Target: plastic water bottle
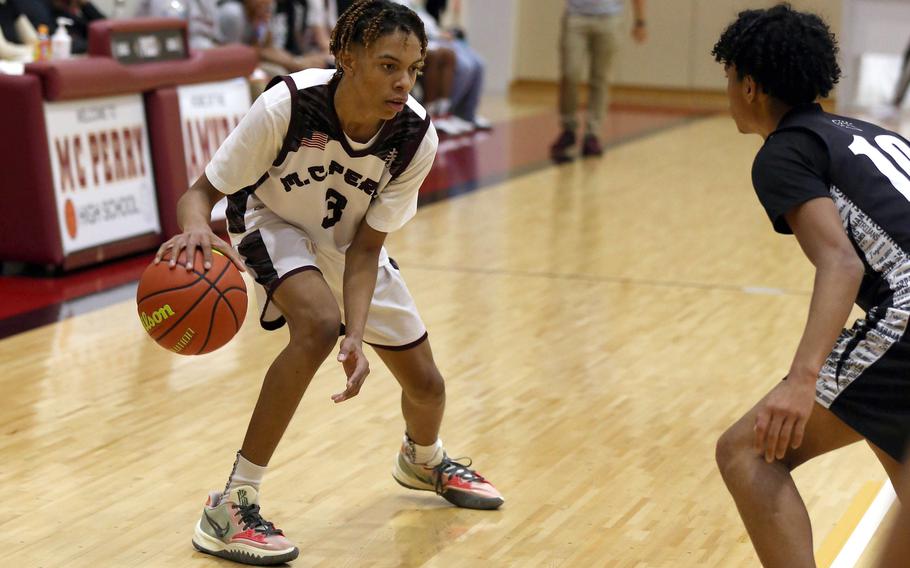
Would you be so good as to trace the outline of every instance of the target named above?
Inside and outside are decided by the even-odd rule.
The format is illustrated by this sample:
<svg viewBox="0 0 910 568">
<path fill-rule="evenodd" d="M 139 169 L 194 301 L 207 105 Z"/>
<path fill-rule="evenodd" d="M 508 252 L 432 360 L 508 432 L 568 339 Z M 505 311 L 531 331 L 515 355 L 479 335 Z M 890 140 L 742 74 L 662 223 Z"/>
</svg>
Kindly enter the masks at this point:
<svg viewBox="0 0 910 568">
<path fill-rule="evenodd" d="M 35 50 L 34 61 L 42 61 L 49 60 L 51 56 L 52 45 L 48 34 L 49 32 L 47 25 L 41 24 L 37 27 L 38 40 L 34 48 Z"/>
<path fill-rule="evenodd" d="M 69 58 L 71 56 L 72 44 L 72 40 L 65 26 L 74 24 L 71 19 L 61 17 L 57 19 L 57 29 L 51 38 L 52 58 L 56 60 Z"/>
</svg>

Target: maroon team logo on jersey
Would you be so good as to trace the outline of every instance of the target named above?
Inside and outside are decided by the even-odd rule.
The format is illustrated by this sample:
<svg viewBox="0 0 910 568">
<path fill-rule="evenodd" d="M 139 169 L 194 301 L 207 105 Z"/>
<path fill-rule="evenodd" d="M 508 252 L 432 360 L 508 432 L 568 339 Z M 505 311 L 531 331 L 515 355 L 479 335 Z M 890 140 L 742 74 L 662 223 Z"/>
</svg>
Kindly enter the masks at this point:
<svg viewBox="0 0 910 568">
<path fill-rule="evenodd" d="M 316 148 L 320 150 L 325 150 L 325 147 L 328 141 L 328 136 L 324 133 L 310 130 L 310 131 L 305 132 L 304 137 L 300 139 L 300 145 L 311 148 Z"/>
</svg>

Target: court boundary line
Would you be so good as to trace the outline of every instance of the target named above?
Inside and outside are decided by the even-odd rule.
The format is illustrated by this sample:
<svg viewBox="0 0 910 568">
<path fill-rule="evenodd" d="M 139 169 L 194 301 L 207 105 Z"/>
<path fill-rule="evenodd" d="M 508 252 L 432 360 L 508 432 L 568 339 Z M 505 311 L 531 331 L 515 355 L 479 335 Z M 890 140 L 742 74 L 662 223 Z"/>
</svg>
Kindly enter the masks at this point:
<svg viewBox="0 0 910 568">
<path fill-rule="evenodd" d="M 723 284 L 717 284 L 689 281 L 668 281 L 618 276 L 592 276 L 574 273 L 561 273 L 541 271 L 531 271 L 462 267 L 448 267 L 418 264 L 402 264 L 403 269 L 470 274 L 547 279 L 610 284 L 624 284 L 653 287 L 724 291 L 756 295 L 772 295 L 805 296 L 811 295 L 811 291 L 794 289 L 761 287 L 753 285 Z"/>
<path fill-rule="evenodd" d="M 890 481 L 886 479 L 884 482 L 867 482 L 854 497 L 847 509 L 832 529 L 816 552 L 816 560 L 819 568 L 853 568 L 862 556 L 896 500 L 896 493 Z"/>
</svg>

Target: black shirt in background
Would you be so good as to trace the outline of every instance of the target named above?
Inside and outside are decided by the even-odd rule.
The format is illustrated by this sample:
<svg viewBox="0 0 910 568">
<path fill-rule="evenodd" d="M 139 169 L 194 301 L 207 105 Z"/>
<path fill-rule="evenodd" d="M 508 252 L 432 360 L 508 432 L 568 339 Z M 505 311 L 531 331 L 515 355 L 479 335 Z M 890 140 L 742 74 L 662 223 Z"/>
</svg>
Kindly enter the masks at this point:
<svg viewBox="0 0 910 568">
<path fill-rule="evenodd" d="M 48 26 L 52 34 L 56 29 L 56 18 L 63 17 L 72 20 L 73 24 L 67 26 L 67 30 L 72 39 L 72 53 L 84 53 L 87 51 L 88 39 L 88 28 L 90 23 L 96 20 L 105 19 L 104 14 L 99 11 L 91 2 L 87 2 L 74 12 L 61 9 L 54 5 L 52 10 L 53 22 Z"/>
<path fill-rule="evenodd" d="M 23 13 L 20 7 L 19 0 L 7 0 L 4 2 L 0 0 L 0 30 L 7 41 L 18 44 L 23 43 L 18 33 L 15 28 L 15 23 Z"/>
<path fill-rule="evenodd" d="M 353 4 L 355 0 L 337 0 L 337 13 L 339 17 Z"/>
</svg>

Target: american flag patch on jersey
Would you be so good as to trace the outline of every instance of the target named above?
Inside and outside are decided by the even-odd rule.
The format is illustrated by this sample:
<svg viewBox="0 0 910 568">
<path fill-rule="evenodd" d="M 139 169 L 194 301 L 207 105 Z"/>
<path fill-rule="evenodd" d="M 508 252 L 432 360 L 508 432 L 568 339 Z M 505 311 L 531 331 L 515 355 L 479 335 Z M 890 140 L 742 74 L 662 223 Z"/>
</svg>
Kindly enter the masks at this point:
<svg viewBox="0 0 910 568">
<path fill-rule="evenodd" d="M 300 145 L 302 146 L 324 150 L 328 140 L 326 133 L 315 131 L 307 131 L 302 139 L 300 139 Z"/>
</svg>

